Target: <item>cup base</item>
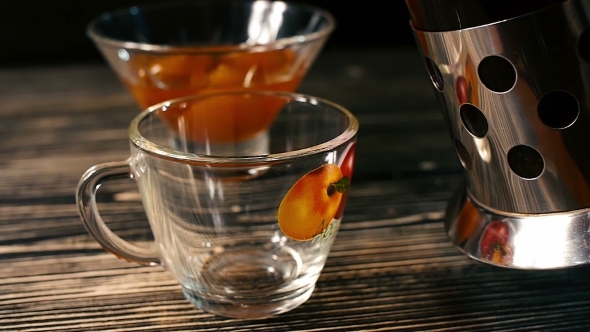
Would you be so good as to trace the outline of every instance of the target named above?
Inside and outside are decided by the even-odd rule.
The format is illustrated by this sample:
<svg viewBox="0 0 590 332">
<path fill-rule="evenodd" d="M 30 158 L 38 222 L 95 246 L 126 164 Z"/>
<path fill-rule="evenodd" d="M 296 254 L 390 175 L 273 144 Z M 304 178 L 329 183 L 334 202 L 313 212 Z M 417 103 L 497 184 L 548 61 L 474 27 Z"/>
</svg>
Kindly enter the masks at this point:
<svg viewBox="0 0 590 332">
<path fill-rule="evenodd" d="M 298 307 L 307 301 L 311 296 L 315 288 L 315 283 L 292 292 L 291 296 L 283 296 L 279 299 L 272 301 L 262 298 L 258 300 L 249 301 L 225 299 L 215 295 L 196 291 L 183 287 L 183 292 L 188 301 L 195 305 L 198 309 L 224 317 L 240 319 L 260 319 L 281 314 L 292 310 Z"/>
<path fill-rule="evenodd" d="M 269 247 L 235 244 L 232 248 L 218 252 L 207 259 L 201 266 L 199 272 L 202 278 L 193 285 L 183 284 L 183 291 L 188 300 L 204 311 L 231 318 L 250 319 L 262 318 L 275 315 L 289 311 L 305 302 L 311 296 L 318 275 L 314 273 L 309 275 L 301 274 L 302 264 L 300 254 L 292 248 L 284 246 L 275 248 Z"/>
</svg>

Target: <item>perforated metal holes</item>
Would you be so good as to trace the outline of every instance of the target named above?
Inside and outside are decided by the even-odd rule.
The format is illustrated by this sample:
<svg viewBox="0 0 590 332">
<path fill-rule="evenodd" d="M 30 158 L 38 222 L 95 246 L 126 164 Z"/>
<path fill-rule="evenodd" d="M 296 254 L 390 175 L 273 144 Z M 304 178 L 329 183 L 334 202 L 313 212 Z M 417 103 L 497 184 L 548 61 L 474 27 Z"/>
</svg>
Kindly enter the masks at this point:
<svg viewBox="0 0 590 332">
<path fill-rule="evenodd" d="M 512 63 L 505 58 L 500 56 L 493 55 L 483 58 L 478 67 L 478 75 L 482 83 L 490 90 L 497 93 L 504 93 L 510 91 L 516 83 L 517 77 L 516 71 Z"/>
<path fill-rule="evenodd" d="M 460 108 L 460 115 L 463 123 L 466 129 L 473 135 L 479 138 L 484 138 L 488 131 L 488 123 L 486 118 L 482 112 L 475 106 L 471 104 L 463 104 Z"/>
<path fill-rule="evenodd" d="M 431 80 L 433 84 L 437 90 L 442 91 L 444 88 L 444 81 L 441 73 L 438 67 L 431 58 L 426 57 L 425 59 L 428 72 Z"/>
<path fill-rule="evenodd" d="M 471 158 L 470 155 L 465 147 L 459 140 L 455 139 L 454 142 L 455 149 L 461 163 L 466 170 L 471 170 L 472 168 Z"/>
<path fill-rule="evenodd" d="M 539 102 L 538 107 L 538 115 L 541 121 L 547 126 L 553 129 L 564 129 L 572 125 L 577 119 L 579 115 L 580 109 L 578 101 L 571 93 L 564 91 L 553 91 L 543 96 Z"/>
<path fill-rule="evenodd" d="M 510 149 L 507 155 L 508 164 L 513 172 L 520 177 L 524 179 L 530 180 L 538 178 L 543 172 L 545 165 L 542 155 L 538 151 L 531 147 L 526 145 L 519 145 Z"/>
</svg>

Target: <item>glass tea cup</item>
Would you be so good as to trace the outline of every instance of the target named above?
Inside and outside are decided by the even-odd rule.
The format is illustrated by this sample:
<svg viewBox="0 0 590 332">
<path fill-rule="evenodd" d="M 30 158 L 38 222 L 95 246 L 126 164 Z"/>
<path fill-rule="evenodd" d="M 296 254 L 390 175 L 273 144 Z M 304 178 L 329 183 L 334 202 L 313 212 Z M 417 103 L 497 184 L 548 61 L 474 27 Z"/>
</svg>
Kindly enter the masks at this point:
<svg viewBox="0 0 590 332">
<path fill-rule="evenodd" d="M 105 13 L 89 22 L 87 33 L 115 73 L 128 89 L 142 109 L 169 100 L 199 93 L 238 89 L 276 91 L 295 91 L 335 27 L 335 21 L 331 14 L 319 8 L 307 5 L 298 5 L 282 1 L 246 0 L 204 0 L 173 4 L 156 4 L 132 7 Z"/>
<path fill-rule="evenodd" d="M 331 102 L 314 97 L 284 92 L 228 91 L 191 96 L 158 104 L 139 114 L 128 127 L 131 155 L 128 160 L 92 166 L 82 177 L 77 188 L 77 207 L 87 230 L 107 251 L 130 262 L 164 266 L 178 281 L 187 299 L 201 309 L 223 316 L 237 318 L 260 318 L 289 311 L 305 302 L 311 295 L 325 263 L 342 219 L 353 169 L 358 122 L 348 110 Z M 155 241 L 152 246 L 145 247 L 125 241 L 110 231 L 99 215 L 95 195 L 101 182 L 129 177 L 136 181 Z M 241 147 L 244 141 L 260 136 L 264 132 L 267 154 L 250 153 Z M 232 102 L 233 112 L 217 105 Z M 249 130 L 242 125 L 249 118 Z"/>
</svg>

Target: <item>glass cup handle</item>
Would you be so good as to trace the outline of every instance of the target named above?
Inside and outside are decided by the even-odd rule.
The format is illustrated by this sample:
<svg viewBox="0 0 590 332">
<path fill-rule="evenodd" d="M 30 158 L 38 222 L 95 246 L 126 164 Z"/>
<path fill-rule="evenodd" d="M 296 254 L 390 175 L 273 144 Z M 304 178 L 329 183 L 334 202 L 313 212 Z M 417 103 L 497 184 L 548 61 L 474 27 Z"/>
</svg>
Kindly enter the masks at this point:
<svg viewBox="0 0 590 332">
<path fill-rule="evenodd" d="M 101 184 L 110 180 L 123 179 L 133 179 L 129 164 L 129 159 L 125 161 L 104 163 L 93 166 L 86 171 L 78 183 L 76 195 L 76 202 L 80 216 L 87 230 L 104 249 L 109 252 L 120 258 L 130 262 L 135 262 L 144 265 L 160 265 L 160 260 L 154 247 L 143 247 L 124 240 L 112 232 L 104 222 L 101 217 L 98 211 L 96 201 L 96 193 Z"/>
</svg>

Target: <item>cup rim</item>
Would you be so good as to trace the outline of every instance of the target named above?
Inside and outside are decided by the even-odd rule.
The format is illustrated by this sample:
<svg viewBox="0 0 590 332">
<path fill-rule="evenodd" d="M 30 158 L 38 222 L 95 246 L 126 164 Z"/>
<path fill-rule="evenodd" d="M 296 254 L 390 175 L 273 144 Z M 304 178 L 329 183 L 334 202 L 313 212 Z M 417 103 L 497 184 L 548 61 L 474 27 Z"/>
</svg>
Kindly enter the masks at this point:
<svg viewBox="0 0 590 332">
<path fill-rule="evenodd" d="M 98 44 L 133 51 L 156 53 L 179 53 L 202 54 L 241 52 L 261 52 L 285 48 L 294 45 L 311 43 L 318 40 L 326 39 L 334 30 L 336 26 L 336 21 L 333 15 L 326 10 L 318 6 L 288 1 L 246 0 L 212 0 L 217 4 L 221 3 L 228 4 L 237 2 L 240 3 L 252 3 L 257 1 L 272 2 L 281 2 L 288 6 L 294 7 L 300 9 L 305 9 L 321 13 L 328 21 L 328 26 L 319 31 L 306 34 L 292 36 L 278 39 L 272 42 L 258 45 L 250 45 L 243 43 L 231 45 L 216 45 L 194 46 L 168 45 L 154 44 L 120 40 L 104 36 L 96 30 L 96 25 L 103 20 L 105 15 L 122 15 L 134 9 L 152 9 L 188 6 L 196 6 L 196 4 L 181 2 L 172 2 L 140 5 L 115 9 L 110 11 L 106 11 L 91 19 L 87 26 L 86 32 L 88 36 Z"/>
<path fill-rule="evenodd" d="M 303 94 L 279 91 L 231 90 L 232 91 L 211 92 L 177 98 L 154 105 L 144 110 L 132 120 L 128 128 L 128 135 L 131 143 L 137 148 L 158 158 L 182 163 L 216 165 L 225 165 L 229 164 L 238 165 L 268 164 L 310 156 L 329 151 L 350 141 L 357 135 L 359 127 L 358 119 L 346 108 L 338 104 L 325 99 Z M 346 117 L 349 122 L 347 128 L 335 137 L 325 142 L 302 149 L 258 156 L 214 156 L 184 152 L 162 146 L 147 139 L 140 132 L 139 127 L 142 122 L 157 111 L 165 107 L 169 107 L 174 104 L 217 96 L 232 95 L 243 94 L 288 98 L 295 101 L 316 104 L 321 104 L 333 108 Z"/>
</svg>

